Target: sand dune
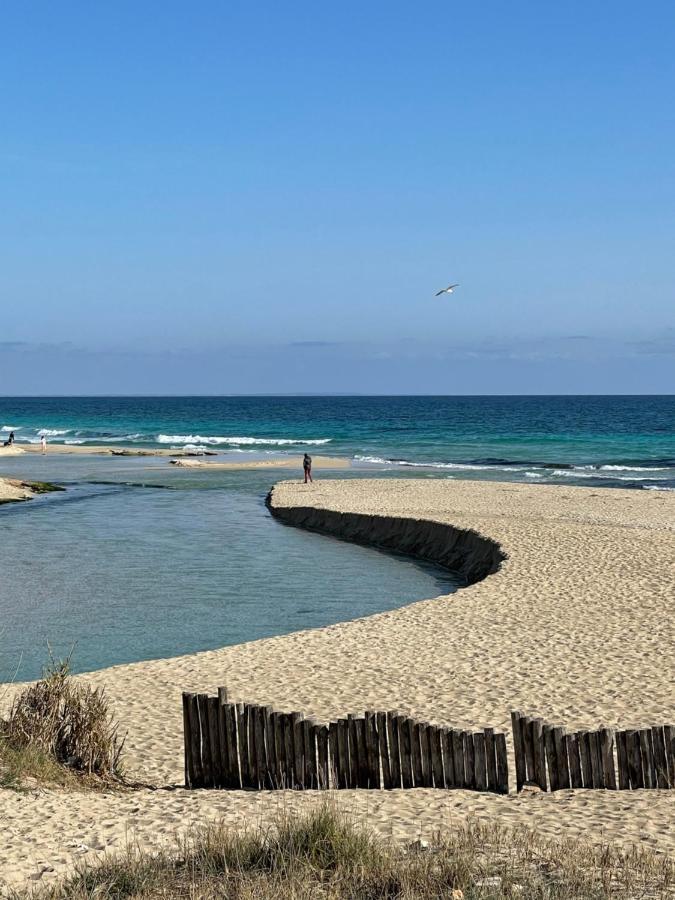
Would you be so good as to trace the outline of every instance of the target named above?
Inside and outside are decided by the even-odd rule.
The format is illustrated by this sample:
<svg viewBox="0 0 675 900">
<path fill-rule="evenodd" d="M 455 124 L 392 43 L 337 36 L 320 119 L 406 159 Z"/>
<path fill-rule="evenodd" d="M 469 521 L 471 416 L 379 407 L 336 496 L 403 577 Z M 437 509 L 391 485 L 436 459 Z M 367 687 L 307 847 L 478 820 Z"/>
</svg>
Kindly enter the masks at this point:
<svg viewBox="0 0 675 900">
<path fill-rule="evenodd" d="M 320 482 L 310 487 L 291 481 L 275 488 L 273 504 L 277 510 L 326 510 L 439 522 L 474 531 L 497 542 L 507 557 L 498 572 L 454 594 L 413 604 L 398 610 L 329 627 L 193 655 L 109 668 L 83 677 L 95 684 L 105 684 L 123 728 L 128 730 L 128 764 L 133 775 L 163 786 L 182 782 L 181 690 L 213 691 L 224 683 L 235 698 L 266 702 L 286 710 L 298 709 L 324 720 L 369 708 L 398 708 L 429 720 L 459 726 L 508 728 L 510 709 L 518 708 L 573 727 L 635 726 L 675 720 L 673 674 L 675 670 L 675 496 L 666 493 L 434 480 L 360 480 Z M 0 790 L 0 816 L 5 824 L 0 869 L 7 882 L 52 878 L 80 860 L 123 847 L 129 838 L 148 848 L 172 839 L 177 829 L 215 818 L 240 826 L 272 811 L 317 802 L 318 793 L 188 792 L 179 788 L 118 795 L 80 795 L 46 791 L 25 795 Z M 470 816 L 535 827 L 541 832 L 631 843 L 638 841 L 667 852 L 675 851 L 675 791 L 564 791 L 549 795 L 490 795 L 459 791 L 414 790 L 387 792 L 338 792 L 338 802 L 354 810 L 379 832 L 400 841 L 431 834 Z"/>
</svg>

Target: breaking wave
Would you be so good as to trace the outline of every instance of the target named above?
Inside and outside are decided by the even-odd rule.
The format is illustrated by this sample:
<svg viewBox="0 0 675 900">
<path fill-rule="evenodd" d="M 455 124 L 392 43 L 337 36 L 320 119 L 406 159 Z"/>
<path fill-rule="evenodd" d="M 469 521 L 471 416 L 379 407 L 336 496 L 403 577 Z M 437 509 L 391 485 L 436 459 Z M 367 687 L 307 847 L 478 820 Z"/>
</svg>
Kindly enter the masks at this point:
<svg viewBox="0 0 675 900">
<path fill-rule="evenodd" d="M 312 439 L 280 438 L 260 438 L 245 436 L 240 437 L 234 436 L 171 435 L 159 434 L 156 439 L 159 444 L 184 444 L 217 446 L 218 445 L 255 445 L 278 446 L 305 445 L 324 445 L 330 442 L 332 438 Z"/>
</svg>

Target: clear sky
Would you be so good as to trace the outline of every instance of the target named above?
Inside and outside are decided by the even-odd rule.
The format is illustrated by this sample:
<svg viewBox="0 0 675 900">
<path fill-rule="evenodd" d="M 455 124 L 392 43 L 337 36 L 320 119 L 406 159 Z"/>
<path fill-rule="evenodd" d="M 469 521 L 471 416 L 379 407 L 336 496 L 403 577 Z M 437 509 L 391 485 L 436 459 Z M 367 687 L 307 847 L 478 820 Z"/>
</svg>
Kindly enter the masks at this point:
<svg viewBox="0 0 675 900">
<path fill-rule="evenodd" d="M 675 392 L 675 3 L 587 0 L 561 3 L 346 0 L 339 2 L 88 2 L 4 4 L 0 29 L 0 393 L 384 392 L 389 393 Z M 454 295 L 435 299 L 433 293 L 453 280 L 461 283 Z"/>
</svg>

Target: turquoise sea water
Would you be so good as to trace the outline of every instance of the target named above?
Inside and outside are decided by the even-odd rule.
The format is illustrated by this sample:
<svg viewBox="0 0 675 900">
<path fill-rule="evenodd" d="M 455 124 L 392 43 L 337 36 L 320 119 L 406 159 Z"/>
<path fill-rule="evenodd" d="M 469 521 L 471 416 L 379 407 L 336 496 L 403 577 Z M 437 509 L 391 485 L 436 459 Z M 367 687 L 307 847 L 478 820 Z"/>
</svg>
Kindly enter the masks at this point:
<svg viewBox="0 0 675 900">
<path fill-rule="evenodd" d="M 203 447 L 223 453 L 279 453 L 304 451 L 345 456 L 367 465 L 404 468 L 422 467 L 426 473 L 459 476 L 649 488 L 675 487 L 675 396 L 637 397 L 199 397 L 159 398 L 0 398 L 0 434 L 15 430 L 17 439 L 37 443 L 44 430 L 50 443 L 83 444 L 112 443 L 126 446 Z"/>
<path fill-rule="evenodd" d="M 73 667 L 80 671 L 121 662 L 186 653 L 354 618 L 455 589 L 457 581 L 438 568 L 285 527 L 270 518 L 263 501 L 272 481 L 291 472 L 179 470 L 162 458 L 63 456 L 48 453 L 0 459 L 0 474 L 59 482 L 67 491 L 0 508 L 0 680 L 36 677 L 47 655 L 47 642 L 58 657 L 73 649 Z M 675 397 L 529 397 L 516 398 L 360 397 L 233 398 L 0 398 L 0 427 L 6 436 L 13 429 L 17 440 L 36 443 L 44 430 L 50 444 L 116 444 L 132 447 L 202 447 L 230 460 L 302 452 L 346 457 L 353 461 L 352 469 L 317 473 L 320 478 L 378 476 L 493 479 L 658 490 L 675 490 Z"/>
</svg>

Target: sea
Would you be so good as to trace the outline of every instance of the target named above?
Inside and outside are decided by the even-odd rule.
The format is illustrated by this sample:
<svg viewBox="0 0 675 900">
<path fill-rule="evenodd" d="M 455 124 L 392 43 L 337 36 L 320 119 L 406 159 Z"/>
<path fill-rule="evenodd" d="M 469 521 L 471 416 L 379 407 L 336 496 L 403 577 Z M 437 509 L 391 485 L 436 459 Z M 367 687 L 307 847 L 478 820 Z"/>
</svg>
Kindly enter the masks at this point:
<svg viewBox="0 0 675 900">
<path fill-rule="evenodd" d="M 12 430 L 17 441 L 38 444 L 43 433 L 48 441 L 47 453 L 0 458 L 0 475 L 53 482 L 66 489 L 31 501 L 0 506 L 0 682 L 36 678 L 50 659 L 69 658 L 74 671 L 200 651 L 347 620 L 462 589 L 462 579 L 437 566 L 287 527 L 270 517 L 264 499 L 275 479 L 296 476 L 292 471 L 179 469 L 165 458 L 49 454 L 50 445 L 191 448 L 217 454 L 213 460 L 269 459 L 306 452 L 350 459 L 349 469 L 315 471 L 316 478 L 394 477 L 499 480 L 672 492 L 675 488 L 675 397 L 307 397 L 156 397 L 0 398 L 0 440 Z"/>
<path fill-rule="evenodd" d="M 14 430 L 17 442 L 39 443 L 42 433 L 50 443 L 72 445 L 112 444 L 129 447 L 201 448 L 226 454 L 276 454 L 305 452 L 345 457 L 367 467 L 413 469 L 434 476 L 582 484 L 643 489 L 673 489 L 675 485 L 675 395 L 662 396 L 374 397 L 329 396 L 285 397 L 154 397 L 0 398 L 0 436 Z"/>
</svg>

